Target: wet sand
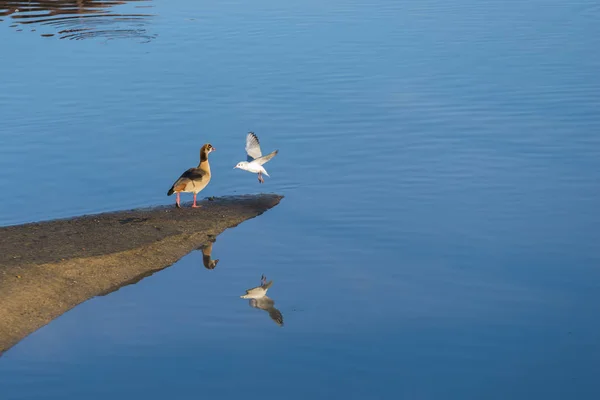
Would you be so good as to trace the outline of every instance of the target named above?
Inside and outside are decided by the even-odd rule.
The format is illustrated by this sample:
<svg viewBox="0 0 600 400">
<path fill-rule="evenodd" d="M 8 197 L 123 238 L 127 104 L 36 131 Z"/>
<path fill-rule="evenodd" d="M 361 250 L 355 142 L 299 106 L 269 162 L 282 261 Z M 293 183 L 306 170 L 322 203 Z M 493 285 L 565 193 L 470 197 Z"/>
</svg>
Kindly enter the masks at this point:
<svg viewBox="0 0 600 400">
<path fill-rule="evenodd" d="M 167 267 L 193 250 L 209 246 L 216 236 L 226 229 L 259 215 L 278 204 L 283 197 L 271 193 L 251 196 L 225 197 L 202 201 L 202 208 L 192 209 L 189 202 L 180 209 L 170 206 L 115 212 L 0 228 L 0 335 L 0 354 L 26 336 L 80 303 L 92 297 L 108 293 Z"/>
</svg>

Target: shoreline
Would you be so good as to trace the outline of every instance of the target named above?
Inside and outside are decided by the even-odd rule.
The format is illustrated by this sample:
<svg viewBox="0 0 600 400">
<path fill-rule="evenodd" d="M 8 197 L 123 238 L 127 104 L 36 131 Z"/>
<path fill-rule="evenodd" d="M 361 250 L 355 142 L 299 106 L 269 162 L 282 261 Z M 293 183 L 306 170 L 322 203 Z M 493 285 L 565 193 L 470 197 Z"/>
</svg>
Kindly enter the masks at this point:
<svg viewBox="0 0 600 400">
<path fill-rule="evenodd" d="M 209 246 L 221 232 L 259 215 L 277 205 L 284 196 L 272 194 L 222 197 L 201 201 L 202 208 L 192 209 L 187 202 L 181 209 L 167 206 L 112 212 L 28 224 L 0 227 L 0 327 L 0 355 L 28 335 L 77 305 L 93 297 L 107 294 L 170 266 L 191 251 Z"/>
</svg>

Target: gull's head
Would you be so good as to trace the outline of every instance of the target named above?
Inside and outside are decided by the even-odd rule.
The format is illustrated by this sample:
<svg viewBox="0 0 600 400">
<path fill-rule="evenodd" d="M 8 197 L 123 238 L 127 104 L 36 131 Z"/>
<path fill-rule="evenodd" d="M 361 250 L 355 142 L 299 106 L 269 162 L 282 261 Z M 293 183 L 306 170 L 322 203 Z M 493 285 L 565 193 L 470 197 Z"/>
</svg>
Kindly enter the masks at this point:
<svg viewBox="0 0 600 400">
<path fill-rule="evenodd" d="M 244 162 L 240 162 L 233 168 L 236 169 L 241 169 L 246 170 L 248 165 L 248 162 L 246 161 L 242 161 Z"/>
</svg>

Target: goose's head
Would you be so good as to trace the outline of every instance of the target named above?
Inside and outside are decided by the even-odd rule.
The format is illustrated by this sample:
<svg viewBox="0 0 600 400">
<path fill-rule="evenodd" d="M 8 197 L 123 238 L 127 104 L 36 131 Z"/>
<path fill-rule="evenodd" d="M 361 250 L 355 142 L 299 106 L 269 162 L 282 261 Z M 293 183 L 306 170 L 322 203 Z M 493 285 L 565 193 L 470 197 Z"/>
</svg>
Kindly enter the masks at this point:
<svg viewBox="0 0 600 400">
<path fill-rule="evenodd" d="M 201 152 L 207 154 L 207 155 L 213 151 L 217 150 L 209 143 L 207 143 L 203 145 L 201 149 Z"/>
</svg>

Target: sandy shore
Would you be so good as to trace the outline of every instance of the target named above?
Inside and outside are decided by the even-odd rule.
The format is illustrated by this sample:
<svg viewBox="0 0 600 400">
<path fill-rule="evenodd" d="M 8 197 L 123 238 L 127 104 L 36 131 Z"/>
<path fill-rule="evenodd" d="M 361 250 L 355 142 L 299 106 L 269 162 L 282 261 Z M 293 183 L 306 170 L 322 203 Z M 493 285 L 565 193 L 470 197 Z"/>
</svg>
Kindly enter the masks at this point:
<svg viewBox="0 0 600 400">
<path fill-rule="evenodd" d="M 193 250 L 208 246 L 216 236 L 226 229 L 261 214 L 279 203 L 283 196 L 263 194 L 252 196 L 242 196 L 219 198 L 201 203 L 203 207 L 198 209 L 187 208 L 177 209 L 173 206 L 115 212 L 0 228 L 0 354 L 31 333 L 80 303 L 92 297 L 110 292 L 169 266 Z"/>
</svg>

